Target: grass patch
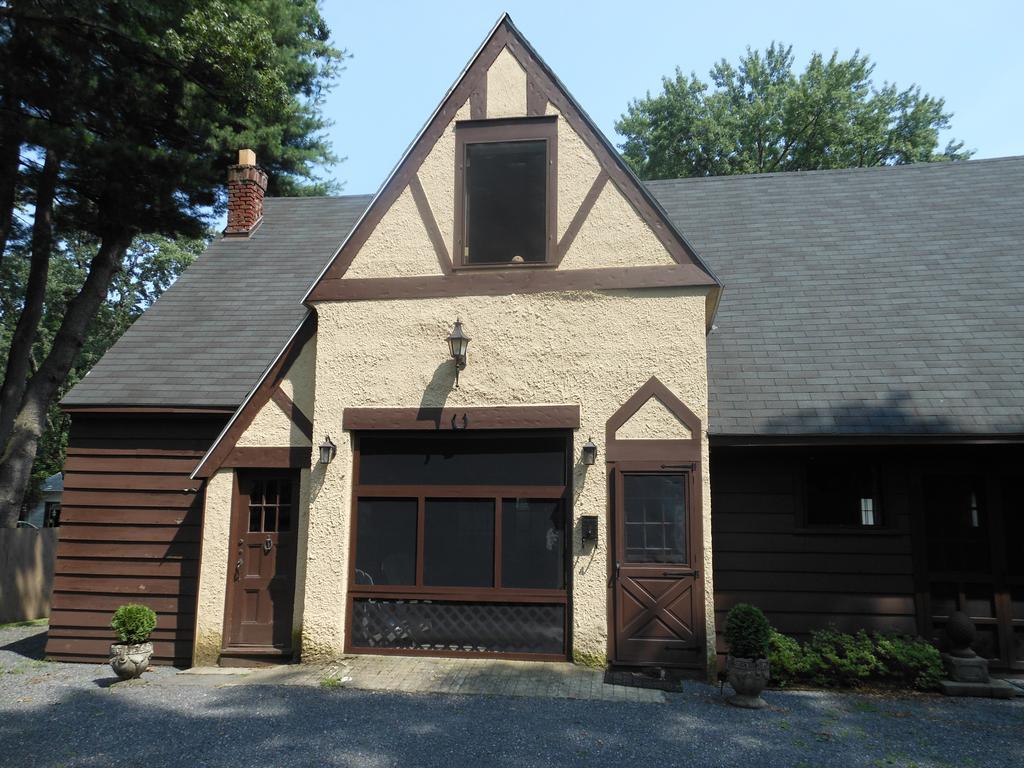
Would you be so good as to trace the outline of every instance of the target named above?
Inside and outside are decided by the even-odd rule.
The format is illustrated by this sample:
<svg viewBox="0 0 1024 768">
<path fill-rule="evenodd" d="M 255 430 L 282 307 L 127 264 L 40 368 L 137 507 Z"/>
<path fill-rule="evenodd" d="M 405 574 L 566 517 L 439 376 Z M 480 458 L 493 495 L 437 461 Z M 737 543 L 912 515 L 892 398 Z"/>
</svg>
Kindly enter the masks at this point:
<svg viewBox="0 0 1024 768">
<path fill-rule="evenodd" d="M 320 687 L 327 689 L 335 689 L 343 687 L 343 682 L 340 676 L 329 675 L 320 680 Z"/>
<path fill-rule="evenodd" d="M 31 620 L 27 621 L 15 622 L 4 624 L 0 624 L 0 629 L 7 629 L 48 625 L 49 619 L 47 618 L 43 618 L 41 619 Z"/>
</svg>

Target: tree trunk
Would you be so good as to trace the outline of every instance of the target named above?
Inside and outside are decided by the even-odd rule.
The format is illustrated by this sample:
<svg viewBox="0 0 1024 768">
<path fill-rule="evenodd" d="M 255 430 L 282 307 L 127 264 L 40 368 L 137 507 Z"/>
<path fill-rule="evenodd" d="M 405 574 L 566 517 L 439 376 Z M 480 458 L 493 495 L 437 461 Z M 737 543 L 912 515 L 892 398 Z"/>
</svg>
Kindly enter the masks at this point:
<svg viewBox="0 0 1024 768">
<path fill-rule="evenodd" d="M 90 265 L 89 273 L 78 295 L 70 302 L 50 351 L 37 372 L 29 379 L 9 437 L 0 456 L 0 527 L 15 527 L 19 515 L 21 504 L 27 489 L 40 437 L 45 429 L 47 407 L 58 392 L 83 344 L 88 329 L 107 293 L 113 277 L 120 266 L 131 240 L 131 233 L 127 230 L 120 231 L 104 237 L 97 253 Z"/>
<path fill-rule="evenodd" d="M 38 182 L 32 233 L 30 271 L 22 310 L 11 340 L 4 380 L 0 392 L 0 446 L 5 445 L 10 436 L 28 379 L 32 350 L 43 313 L 53 241 L 53 205 L 60 164 L 55 152 L 48 149 Z"/>
<path fill-rule="evenodd" d="M 19 176 L 18 171 L 20 156 L 20 136 L 18 136 L 14 118 L 5 119 L 5 124 L 0 131 L 0 261 L 2 261 L 11 230 Z M 0 109 L 4 108 L 4 104 L 0 104 Z"/>
</svg>

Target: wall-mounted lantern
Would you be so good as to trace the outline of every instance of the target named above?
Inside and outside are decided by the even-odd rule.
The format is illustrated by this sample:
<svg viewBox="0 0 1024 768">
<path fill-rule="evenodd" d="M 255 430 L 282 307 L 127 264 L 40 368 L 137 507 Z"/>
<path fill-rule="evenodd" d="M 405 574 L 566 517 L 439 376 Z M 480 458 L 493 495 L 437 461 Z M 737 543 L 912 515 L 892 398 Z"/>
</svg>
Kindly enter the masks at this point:
<svg viewBox="0 0 1024 768">
<path fill-rule="evenodd" d="M 597 445 L 592 440 L 592 438 L 588 438 L 587 442 L 583 443 L 581 455 L 582 463 L 589 466 L 595 464 L 597 455 Z"/>
<path fill-rule="evenodd" d="M 451 356 L 455 362 L 456 370 L 456 376 L 455 387 L 458 388 L 459 376 L 459 372 L 465 368 L 467 364 L 467 359 L 468 345 L 471 340 L 464 332 L 460 319 L 457 319 L 452 330 L 447 339 Z"/>
<path fill-rule="evenodd" d="M 336 454 L 337 448 L 335 444 L 331 440 L 329 436 L 327 436 L 324 442 L 320 444 L 319 448 L 320 454 L 320 463 L 326 465 L 330 463 Z"/>
</svg>

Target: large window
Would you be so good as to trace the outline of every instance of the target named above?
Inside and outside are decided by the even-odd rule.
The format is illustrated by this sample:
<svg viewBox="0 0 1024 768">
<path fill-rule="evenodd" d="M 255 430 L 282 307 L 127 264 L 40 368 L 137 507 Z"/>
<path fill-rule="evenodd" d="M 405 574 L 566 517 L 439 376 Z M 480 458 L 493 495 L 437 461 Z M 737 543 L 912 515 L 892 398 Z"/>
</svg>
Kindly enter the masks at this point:
<svg viewBox="0 0 1024 768">
<path fill-rule="evenodd" d="M 511 653 L 510 642 L 520 628 L 525 634 L 513 644 L 522 652 L 551 653 L 552 643 L 560 650 L 565 637 L 568 526 L 567 461 L 570 435 L 559 431 L 492 433 L 360 434 L 357 439 L 353 570 L 351 574 L 353 647 L 440 648 Z M 501 621 L 530 621 L 530 628 L 501 627 Z M 390 626 L 395 630 L 381 633 L 380 628 Z M 557 619 L 557 626 L 540 626 Z"/>
<path fill-rule="evenodd" d="M 456 131 L 459 165 L 457 181 L 456 267 L 542 265 L 552 260 L 554 231 L 556 120 L 547 117 L 508 120 L 460 122 Z"/>
</svg>

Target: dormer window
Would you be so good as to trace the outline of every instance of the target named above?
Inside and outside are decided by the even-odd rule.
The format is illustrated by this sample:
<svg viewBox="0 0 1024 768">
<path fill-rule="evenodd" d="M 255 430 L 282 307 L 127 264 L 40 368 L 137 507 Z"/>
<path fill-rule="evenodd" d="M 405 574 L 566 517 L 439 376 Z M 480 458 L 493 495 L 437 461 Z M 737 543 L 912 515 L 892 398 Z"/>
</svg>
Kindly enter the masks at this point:
<svg viewBox="0 0 1024 768">
<path fill-rule="evenodd" d="M 542 266 L 553 263 L 555 230 L 556 161 L 556 117 L 463 121 L 456 124 L 456 268 Z"/>
</svg>

